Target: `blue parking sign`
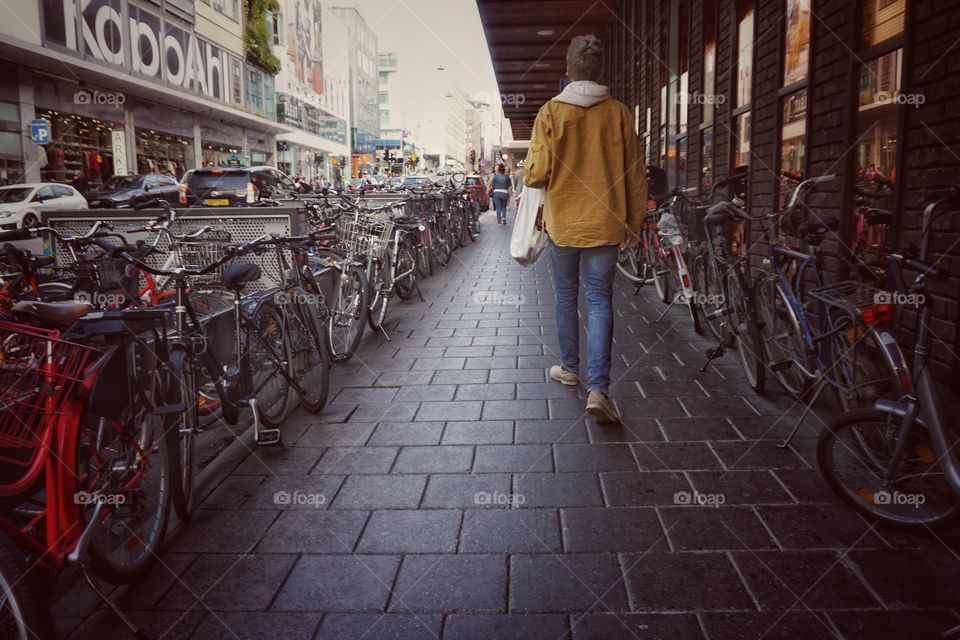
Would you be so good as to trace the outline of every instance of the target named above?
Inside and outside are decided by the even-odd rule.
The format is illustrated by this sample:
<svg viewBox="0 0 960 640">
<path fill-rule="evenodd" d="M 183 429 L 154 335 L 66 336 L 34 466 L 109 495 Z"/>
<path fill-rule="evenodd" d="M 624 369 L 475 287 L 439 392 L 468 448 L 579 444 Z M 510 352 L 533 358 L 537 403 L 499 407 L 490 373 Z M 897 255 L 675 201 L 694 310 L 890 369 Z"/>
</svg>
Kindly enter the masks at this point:
<svg viewBox="0 0 960 640">
<path fill-rule="evenodd" d="M 35 144 L 47 144 L 50 140 L 50 121 L 43 119 L 35 119 L 31 121 L 31 132 L 32 142 Z"/>
</svg>

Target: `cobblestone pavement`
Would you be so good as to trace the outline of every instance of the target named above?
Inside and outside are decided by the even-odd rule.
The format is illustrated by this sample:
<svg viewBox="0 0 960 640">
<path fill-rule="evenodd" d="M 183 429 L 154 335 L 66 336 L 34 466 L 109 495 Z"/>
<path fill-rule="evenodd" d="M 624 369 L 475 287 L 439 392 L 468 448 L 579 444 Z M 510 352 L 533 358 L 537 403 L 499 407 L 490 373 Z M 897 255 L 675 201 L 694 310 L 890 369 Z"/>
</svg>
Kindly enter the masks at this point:
<svg viewBox="0 0 960 640">
<path fill-rule="evenodd" d="M 662 307 L 646 289 L 637 295 L 618 278 L 612 397 L 625 419 L 623 427 L 599 427 L 584 414 L 585 391 L 548 381 L 544 370 L 557 362 L 552 287 L 548 260 L 526 271 L 508 258 L 509 229 L 496 228 L 488 213 L 480 242 L 457 251 L 453 263 L 422 284 L 426 302 L 399 303 L 390 313 L 387 339 L 368 334 L 357 360 L 336 368 L 332 402 L 320 416 L 297 413 L 284 428 L 285 448 L 231 447 L 218 463 L 200 509 L 144 582 L 115 594 L 121 606 L 155 638 L 326 640 L 464 640 L 853 638 L 933 638 L 958 622 L 960 559 L 956 535 L 914 537 L 871 526 L 833 498 L 815 469 L 814 442 L 820 423 L 811 417 L 790 449 L 776 448 L 800 410 L 777 389 L 765 400 L 751 393 L 731 355 L 699 374 L 707 341 L 694 334 L 680 309 L 653 325 Z M 129 637 L 115 618 L 78 582 L 55 605 L 61 637 L 79 640 Z"/>
</svg>

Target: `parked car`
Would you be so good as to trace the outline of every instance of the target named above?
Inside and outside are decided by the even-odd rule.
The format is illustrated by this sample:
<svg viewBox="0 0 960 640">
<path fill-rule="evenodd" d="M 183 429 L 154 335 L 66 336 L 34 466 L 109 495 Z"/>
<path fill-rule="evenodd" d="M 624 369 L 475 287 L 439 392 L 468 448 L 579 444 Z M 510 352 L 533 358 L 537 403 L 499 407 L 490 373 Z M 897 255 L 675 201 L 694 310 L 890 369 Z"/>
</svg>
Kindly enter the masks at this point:
<svg viewBox="0 0 960 640">
<path fill-rule="evenodd" d="M 0 187 L 0 229 L 6 230 L 34 226 L 40 221 L 40 212 L 61 209 L 88 209 L 87 201 L 77 190 L 68 185 L 56 183 L 34 183 L 30 184 L 18 184 Z"/>
<path fill-rule="evenodd" d="M 158 199 L 176 203 L 179 190 L 179 185 L 175 178 L 159 173 L 137 174 L 111 177 L 97 189 L 87 194 L 87 198 L 90 208 L 128 208 L 149 200 Z"/>
<path fill-rule="evenodd" d="M 180 206 L 223 207 L 231 207 L 255 205 L 266 199 L 283 200 L 292 198 L 297 192 L 297 186 L 291 178 L 275 168 L 266 166 L 254 167 L 206 167 L 193 170 L 180 186 L 179 201 Z"/>
<path fill-rule="evenodd" d="M 389 187 L 394 188 L 401 186 L 403 183 L 403 178 L 399 176 L 395 176 L 390 179 Z"/>
<path fill-rule="evenodd" d="M 362 187 L 367 187 L 369 186 L 366 180 L 362 178 L 355 178 L 350 180 L 347 186 L 347 193 L 353 193 Z"/>
<path fill-rule="evenodd" d="M 412 175 L 404 177 L 402 185 L 403 187 L 422 188 L 426 188 L 433 185 L 433 181 L 429 176 L 415 175 Z"/>
<path fill-rule="evenodd" d="M 482 176 L 478 175 L 467 175 L 465 181 L 464 185 L 471 201 L 478 203 L 480 210 L 483 211 L 490 207 L 488 201 L 489 198 L 486 184 Z"/>
</svg>

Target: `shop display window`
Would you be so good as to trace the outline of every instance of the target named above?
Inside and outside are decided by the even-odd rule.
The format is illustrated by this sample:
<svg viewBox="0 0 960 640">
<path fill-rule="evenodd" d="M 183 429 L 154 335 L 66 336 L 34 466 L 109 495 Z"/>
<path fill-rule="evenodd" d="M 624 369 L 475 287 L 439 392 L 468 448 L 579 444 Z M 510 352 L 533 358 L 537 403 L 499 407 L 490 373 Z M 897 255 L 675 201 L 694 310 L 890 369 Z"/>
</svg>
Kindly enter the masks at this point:
<svg viewBox="0 0 960 640">
<path fill-rule="evenodd" d="M 181 136 L 173 135 L 137 128 L 137 169 L 139 173 L 162 173 L 178 179 L 188 170 L 194 168 L 192 139 Z"/>
<path fill-rule="evenodd" d="M 67 114 L 51 110 L 38 110 L 37 117 L 51 121 L 51 144 L 44 145 L 39 160 L 41 171 L 41 180 L 53 182 L 69 182 L 76 171 L 80 171 L 87 180 L 91 187 L 101 184 L 114 174 L 113 152 L 111 134 L 114 128 L 120 125 L 71 114 Z"/>
</svg>

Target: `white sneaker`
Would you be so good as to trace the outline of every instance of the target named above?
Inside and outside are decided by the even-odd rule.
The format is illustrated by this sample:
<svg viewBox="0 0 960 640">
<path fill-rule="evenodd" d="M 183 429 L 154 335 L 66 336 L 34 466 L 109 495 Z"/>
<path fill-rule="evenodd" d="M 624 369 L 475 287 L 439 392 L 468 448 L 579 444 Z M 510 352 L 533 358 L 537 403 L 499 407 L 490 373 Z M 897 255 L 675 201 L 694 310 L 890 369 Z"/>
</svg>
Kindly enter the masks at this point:
<svg viewBox="0 0 960 640">
<path fill-rule="evenodd" d="M 576 373 L 567 371 L 562 368 L 562 366 L 556 365 L 549 369 L 549 375 L 552 379 L 561 383 L 562 384 L 570 386 L 576 386 L 579 382 L 579 378 Z"/>
<path fill-rule="evenodd" d="M 587 412 L 594 416 L 598 424 L 616 424 L 621 421 L 615 409 L 605 393 L 594 391 L 589 391 L 586 408 Z"/>
</svg>

